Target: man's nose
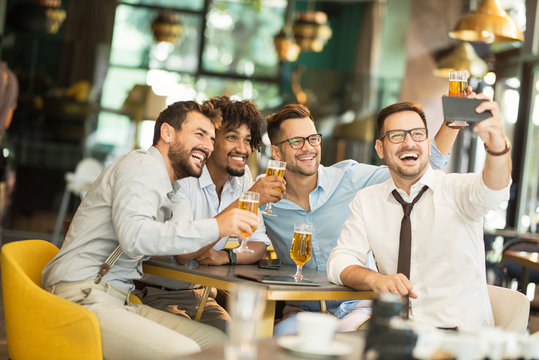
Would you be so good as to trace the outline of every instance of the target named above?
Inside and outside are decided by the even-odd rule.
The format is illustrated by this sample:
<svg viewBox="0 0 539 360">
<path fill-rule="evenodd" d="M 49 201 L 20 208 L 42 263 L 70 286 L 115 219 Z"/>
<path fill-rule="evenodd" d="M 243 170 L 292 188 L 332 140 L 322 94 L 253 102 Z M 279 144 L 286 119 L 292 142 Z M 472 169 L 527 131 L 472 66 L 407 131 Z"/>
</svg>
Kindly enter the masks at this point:
<svg viewBox="0 0 539 360">
<path fill-rule="evenodd" d="M 235 149 L 236 147 L 236 151 L 242 154 L 244 154 L 248 152 L 248 147 L 249 145 L 244 141 L 238 141 L 236 144 Z"/>
<path fill-rule="evenodd" d="M 405 133 L 405 137 L 403 143 L 408 143 L 406 144 L 410 143 L 414 144 L 416 142 L 412 139 L 412 135 L 409 133 Z"/>
</svg>

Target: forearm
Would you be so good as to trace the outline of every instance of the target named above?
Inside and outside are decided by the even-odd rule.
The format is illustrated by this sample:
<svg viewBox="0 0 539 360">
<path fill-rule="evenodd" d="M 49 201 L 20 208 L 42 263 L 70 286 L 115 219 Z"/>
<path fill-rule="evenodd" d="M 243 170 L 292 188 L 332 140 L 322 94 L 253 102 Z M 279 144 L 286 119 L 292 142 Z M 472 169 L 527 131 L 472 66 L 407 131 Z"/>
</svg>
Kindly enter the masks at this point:
<svg viewBox="0 0 539 360">
<path fill-rule="evenodd" d="M 209 244 L 195 252 L 189 253 L 188 254 L 174 255 L 175 260 L 180 264 L 182 265 L 200 256 L 208 251 L 215 245 L 215 241 L 214 243 Z"/>
<path fill-rule="evenodd" d="M 264 258 L 266 253 L 266 246 L 263 242 L 253 241 L 249 241 L 247 244 L 248 248 L 255 252 L 251 254 L 243 253 L 237 253 L 237 264 L 252 264 Z"/>
<path fill-rule="evenodd" d="M 509 184 L 511 175 L 512 165 L 510 154 L 510 151 L 505 154 L 500 156 L 495 156 L 487 154 L 487 157 L 483 171 L 482 176 L 484 184 L 491 190 L 499 190 L 505 188 Z"/>
<path fill-rule="evenodd" d="M 379 274 L 374 271 L 358 265 L 352 265 L 347 267 L 341 272 L 340 277 L 343 285 L 359 290 L 373 290 L 373 284 L 376 280 L 376 278 Z"/>
<path fill-rule="evenodd" d="M 437 147 L 442 154 L 448 155 L 451 151 L 453 145 L 458 135 L 459 130 L 448 126 L 444 120 L 434 139 Z"/>
</svg>

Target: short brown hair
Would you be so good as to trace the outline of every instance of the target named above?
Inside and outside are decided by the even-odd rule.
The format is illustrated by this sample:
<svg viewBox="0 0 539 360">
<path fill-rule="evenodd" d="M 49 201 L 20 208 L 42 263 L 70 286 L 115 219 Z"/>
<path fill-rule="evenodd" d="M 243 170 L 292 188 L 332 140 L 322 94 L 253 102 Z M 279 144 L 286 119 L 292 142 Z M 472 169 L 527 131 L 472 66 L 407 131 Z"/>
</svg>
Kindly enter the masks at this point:
<svg viewBox="0 0 539 360">
<path fill-rule="evenodd" d="M 208 103 L 213 104 L 213 107 L 221 111 L 222 118 L 222 122 L 220 130 L 226 131 L 230 130 L 234 130 L 245 124 L 249 128 L 251 135 L 251 140 L 250 144 L 252 150 L 259 150 L 262 142 L 262 116 L 254 104 L 248 100 L 232 100 L 226 96 L 222 96 L 220 97 L 215 97 L 208 100 L 203 104 Z"/>
<path fill-rule="evenodd" d="M 158 117 L 155 124 L 154 131 L 153 145 L 155 146 L 158 142 L 160 138 L 160 128 L 163 123 L 167 123 L 175 129 L 180 131 L 182 125 L 185 120 L 187 114 L 192 111 L 200 113 L 208 118 L 213 123 L 216 128 L 219 128 L 221 123 L 221 114 L 220 110 L 216 109 L 209 103 L 201 105 L 194 101 L 179 101 L 170 105 L 161 112 Z"/>
<path fill-rule="evenodd" d="M 427 123 L 425 115 L 420 104 L 412 102 L 399 102 L 388 106 L 384 108 L 377 114 L 376 121 L 378 139 L 381 139 L 384 135 L 385 131 L 384 126 L 385 119 L 389 116 L 395 113 L 407 111 L 412 111 L 417 113 L 421 117 L 426 129 L 427 127 Z"/>
<path fill-rule="evenodd" d="M 272 114 L 266 117 L 268 135 L 271 143 L 275 143 L 280 139 L 278 139 L 282 122 L 289 119 L 297 119 L 308 118 L 314 121 L 308 108 L 300 104 L 288 104 L 282 108 L 279 112 Z"/>
</svg>

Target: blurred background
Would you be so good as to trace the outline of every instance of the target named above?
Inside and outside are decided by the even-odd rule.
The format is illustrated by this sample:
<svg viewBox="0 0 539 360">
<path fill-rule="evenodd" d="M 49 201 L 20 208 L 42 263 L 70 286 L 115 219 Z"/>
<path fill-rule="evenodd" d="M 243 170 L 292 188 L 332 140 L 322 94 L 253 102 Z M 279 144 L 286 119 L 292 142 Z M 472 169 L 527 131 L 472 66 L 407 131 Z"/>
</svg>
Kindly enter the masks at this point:
<svg viewBox="0 0 539 360">
<path fill-rule="evenodd" d="M 374 149 L 374 116 L 382 107 L 403 99 L 423 104 L 432 137 L 443 123 L 441 96 L 448 92 L 448 70 L 469 70 L 471 87 L 500 102 L 507 134 L 513 144 L 513 182 L 511 198 L 504 208 L 486 217 L 486 231 L 536 232 L 539 213 L 539 62 L 537 18 L 537 0 L 331 0 L 0 0 L 0 32 L 4 35 L 0 58 L 15 72 L 21 89 L 12 124 L 2 142 L 4 161 L 9 164 L 6 180 L 7 205 L 2 222 L 4 242 L 17 238 L 60 239 L 84 192 L 84 179 L 91 181 L 99 169 L 133 148 L 151 146 L 154 119 L 165 105 L 180 100 L 202 101 L 220 95 L 253 100 L 264 117 L 290 102 L 308 105 L 323 136 L 323 164 L 328 165 L 347 158 L 379 165 Z M 485 155 L 483 147 L 469 127 L 461 130 L 446 171 L 457 172 L 480 171 Z M 252 157 L 250 165 L 254 174 L 264 167 L 269 153 L 266 147 Z M 94 165 L 76 169 L 86 157 L 95 159 Z M 495 25 L 482 25 L 484 20 Z"/>
</svg>

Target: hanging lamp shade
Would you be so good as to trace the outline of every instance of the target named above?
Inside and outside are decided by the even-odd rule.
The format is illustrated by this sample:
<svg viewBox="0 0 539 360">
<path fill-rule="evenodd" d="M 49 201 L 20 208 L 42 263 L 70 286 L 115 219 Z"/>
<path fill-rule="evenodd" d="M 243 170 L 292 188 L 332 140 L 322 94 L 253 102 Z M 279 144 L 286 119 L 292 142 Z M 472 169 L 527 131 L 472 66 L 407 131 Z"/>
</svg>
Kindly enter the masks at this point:
<svg viewBox="0 0 539 360">
<path fill-rule="evenodd" d="M 488 43 L 499 42 L 524 41 L 524 37 L 522 32 L 514 20 L 508 15 L 506 11 L 501 8 L 497 0 L 482 0 L 477 9 L 463 16 L 458 22 L 453 31 L 448 33 L 451 38 L 467 41 L 484 42 Z"/>
<path fill-rule="evenodd" d="M 182 28 L 179 22 L 179 14 L 169 11 L 161 11 L 153 22 L 151 26 L 154 37 L 157 42 L 167 42 L 172 44 L 176 44 L 178 37 L 182 33 Z"/>
<path fill-rule="evenodd" d="M 294 38 L 287 32 L 285 28 L 282 28 L 279 32 L 274 38 L 274 45 L 280 62 L 285 61 L 291 62 L 296 61 L 301 51 L 301 48 L 295 42 Z"/>
<path fill-rule="evenodd" d="M 436 69 L 433 71 L 434 75 L 447 78 L 450 71 L 467 70 L 471 76 L 479 78 L 484 76 L 488 71 L 488 66 L 486 62 L 478 56 L 472 45 L 467 42 L 463 42 L 457 46 L 447 55 L 443 57 L 438 61 Z"/>
<path fill-rule="evenodd" d="M 16 3 L 8 12 L 6 18 L 6 22 L 15 29 L 28 32 L 56 34 L 66 18 L 66 11 L 60 7 L 62 0 L 36 0 L 34 1 L 24 1 Z"/>
<path fill-rule="evenodd" d="M 294 35 L 296 42 L 300 47 L 302 51 L 306 51 L 321 52 L 323 48 L 332 35 L 332 30 L 327 24 L 327 16 L 324 12 L 318 11 L 304 11 L 306 12 L 301 12 L 296 15 L 296 19 L 292 27 L 292 31 Z"/>
</svg>

